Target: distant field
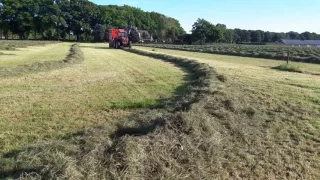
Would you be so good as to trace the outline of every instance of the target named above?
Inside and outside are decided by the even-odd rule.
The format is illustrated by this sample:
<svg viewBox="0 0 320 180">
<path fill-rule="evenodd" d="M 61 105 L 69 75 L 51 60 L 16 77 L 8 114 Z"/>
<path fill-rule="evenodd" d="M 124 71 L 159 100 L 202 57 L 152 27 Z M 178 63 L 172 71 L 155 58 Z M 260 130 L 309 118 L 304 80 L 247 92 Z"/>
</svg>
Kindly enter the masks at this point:
<svg viewBox="0 0 320 180">
<path fill-rule="evenodd" d="M 288 59 L 288 53 L 290 54 L 289 59 L 292 61 L 302 62 L 315 63 L 320 64 L 320 48 L 314 47 L 294 47 L 286 46 L 264 45 L 247 45 L 225 44 L 201 45 L 181 45 L 159 44 L 146 44 L 145 46 L 159 48 L 182 50 L 211 53 L 216 54 L 228 55 L 248 57 L 252 57 L 269 59 L 286 60 Z"/>
<path fill-rule="evenodd" d="M 51 44 L 47 43 L 40 46 L 30 46 L 22 48 L 18 46 L 19 47 L 12 50 L 1 50 L 0 48 L 0 53 L 2 53 L 2 55 L 0 55 L 0 67 L 10 67 L 20 65 L 30 64 L 35 62 L 54 61 L 62 60 L 68 55 L 70 48 L 72 44 L 70 43 L 57 43 Z"/>
<path fill-rule="evenodd" d="M 0 50 L 10 50 L 8 51 L 16 50 L 18 48 L 24 48 L 32 46 L 43 46 L 48 44 L 52 44 L 59 43 L 56 41 L 29 41 L 11 40 L 0 40 Z"/>
<path fill-rule="evenodd" d="M 84 54 L 84 62 L 63 68 L 45 72 L 36 73 L 14 77 L 0 78 L 0 152 L 5 152 L 39 140 L 50 139 L 69 133 L 73 132 L 85 127 L 102 123 L 113 117 L 117 117 L 128 114 L 131 111 L 119 110 L 108 112 L 112 109 L 121 109 L 141 107 L 145 107 L 156 104 L 158 98 L 167 98 L 179 91 L 178 87 L 184 82 L 185 73 L 179 69 L 170 64 L 149 58 L 127 53 L 121 50 L 114 50 L 106 49 L 107 44 L 82 44 L 81 49 Z M 48 45 L 41 47 L 36 46 L 19 49 L 9 53 L 15 53 L 15 56 L 1 56 L 1 61 L 0 66 L 6 66 L 46 60 L 57 60 L 63 58 L 67 55 L 70 45 L 66 43 Z"/>
<path fill-rule="evenodd" d="M 163 49 L 155 49 L 148 47 L 135 47 L 135 48 L 151 52 L 168 54 L 188 58 L 196 59 L 201 62 L 206 63 L 217 69 L 217 71 L 227 76 L 233 84 L 237 84 L 239 87 L 248 88 L 256 88 L 260 91 L 265 91 L 280 99 L 287 98 L 294 101 L 299 104 L 303 102 L 307 105 L 318 107 L 317 111 L 320 110 L 320 75 L 313 75 L 306 73 L 299 73 L 283 72 L 271 69 L 274 67 L 284 63 L 276 60 L 265 60 L 258 58 L 252 58 L 218 55 L 204 53 L 200 53 Z M 302 70 L 308 72 L 312 72 L 316 74 L 320 73 L 320 65 L 315 64 L 291 62 L 289 63 L 298 66 Z"/>
</svg>

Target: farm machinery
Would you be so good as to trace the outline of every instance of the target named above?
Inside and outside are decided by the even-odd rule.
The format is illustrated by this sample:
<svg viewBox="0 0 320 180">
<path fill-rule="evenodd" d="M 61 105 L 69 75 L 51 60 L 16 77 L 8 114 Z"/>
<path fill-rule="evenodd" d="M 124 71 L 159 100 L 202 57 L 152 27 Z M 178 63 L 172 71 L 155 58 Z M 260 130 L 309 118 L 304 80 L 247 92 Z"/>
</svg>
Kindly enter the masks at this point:
<svg viewBox="0 0 320 180">
<path fill-rule="evenodd" d="M 117 48 L 115 49 L 128 47 L 130 48 L 132 47 L 132 43 L 129 38 L 129 33 L 127 30 L 123 29 L 110 29 L 108 30 L 109 40 L 109 48 Z"/>
</svg>

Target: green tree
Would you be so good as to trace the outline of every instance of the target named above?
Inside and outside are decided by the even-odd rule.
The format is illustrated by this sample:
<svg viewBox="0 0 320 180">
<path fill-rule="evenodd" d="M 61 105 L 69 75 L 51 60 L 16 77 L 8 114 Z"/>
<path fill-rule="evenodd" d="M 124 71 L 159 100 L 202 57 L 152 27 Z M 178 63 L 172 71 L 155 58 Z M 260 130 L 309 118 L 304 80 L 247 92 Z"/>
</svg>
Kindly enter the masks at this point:
<svg viewBox="0 0 320 180">
<path fill-rule="evenodd" d="M 206 29 L 207 37 L 208 37 L 207 40 L 209 42 L 217 42 L 223 38 L 223 33 L 221 29 L 217 28 L 214 26 L 209 26 L 207 30 Z"/>
<path fill-rule="evenodd" d="M 308 32 L 304 32 L 300 34 L 303 35 L 304 39 L 302 40 L 311 40 L 312 39 L 311 34 L 311 33 L 307 31 Z"/>
<path fill-rule="evenodd" d="M 100 24 L 96 24 L 94 27 L 93 31 L 94 41 L 99 42 L 103 42 L 105 38 L 106 27 Z"/>
<path fill-rule="evenodd" d="M 272 33 L 268 31 L 263 33 L 265 34 L 264 35 L 263 42 L 271 42 L 272 40 Z"/>
<path fill-rule="evenodd" d="M 193 24 L 192 29 L 192 34 L 194 38 L 195 41 L 199 41 L 203 44 L 206 42 L 216 42 L 222 39 L 222 34 L 221 30 L 208 21 L 204 19 L 200 19 L 200 18 Z"/>
<path fill-rule="evenodd" d="M 260 43 L 262 40 L 261 32 L 259 31 L 251 31 L 251 42 L 255 42 Z"/>
<path fill-rule="evenodd" d="M 299 39 L 299 33 L 292 31 L 291 31 L 287 33 L 289 35 L 290 39 Z"/>
</svg>

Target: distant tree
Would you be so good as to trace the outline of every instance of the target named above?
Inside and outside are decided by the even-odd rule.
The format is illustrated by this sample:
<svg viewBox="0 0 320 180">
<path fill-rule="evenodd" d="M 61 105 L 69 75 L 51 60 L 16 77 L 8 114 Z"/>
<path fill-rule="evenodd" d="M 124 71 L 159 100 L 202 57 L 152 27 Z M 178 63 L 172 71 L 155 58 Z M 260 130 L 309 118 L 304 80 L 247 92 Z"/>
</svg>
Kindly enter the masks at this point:
<svg viewBox="0 0 320 180">
<path fill-rule="evenodd" d="M 220 29 L 215 27 L 216 26 L 210 26 L 206 32 L 207 34 L 207 41 L 212 42 L 217 42 L 223 38 L 223 34 L 221 29 L 220 31 Z"/>
<path fill-rule="evenodd" d="M 304 40 L 311 40 L 312 39 L 311 34 L 310 32 L 303 32 L 302 34 L 304 38 Z"/>
<path fill-rule="evenodd" d="M 272 33 L 268 31 L 263 33 L 265 34 L 264 35 L 263 42 L 271 42 L 272 40 Z"/>
<path fill-rule="evenodd" d="M 299 39 L 302 40 L 306 40 L 306 38 L 303 33 L 301 34 L 299 34 Z"/>
<path fill-rule="evenodd" d="M 251 31 L 251 41 L 254 42 L 260 43 L 262 41 L 261 32 L 259 31 Z"/>
<path fill-rule="evenodd" d="M 184 42 L 190 45 L 192 44 L 194 40 L 193 39 L 193 35 L 191 34 L 185 34 L 184 37 L 183 42 Z"/>
<path fill-rule="evenodd" d="M 227 26 L 225 24 L 221 24 L 219 23 L 215 26 L 218 28 L 223 29 L 227 29 Z"/>
<path fill-rule="evenodd" d="M 223 37 L 223 42 L 226 43 L 232 43 L 236 42 L 237 38 L 235 31 L 231 29 L 224 29 L 223 31 L 222 29 Z"/>
<path fill-rule="evenodd" d="M 243 33 L 242 42 L 251 42 L 251 32 L 247 30 L 242 30 Z"/>
<path fill-rule="evenodd" d="M 235 30 L 234 28 L 235 40 L 237 42 L 241 42 L 243 38 L 242 39 L 243 35 L 243 31 L 240 29 L 236 28 Z"/>
<path fill-rule="evenodd" d="M 104 27 L 104 26 L 100 24 L 96 24 L 94 27 L 93 31 L 94 41 L 99 42 L 103 42 L 105 38 L 106 27 Z"/>
<path fill-rule="evenodd" d="M 220 29 L 215 27 L 213 24 L 208 21 L 204 19 L 199 19 L 193 24 L 192 29 L 192 34 L 194 38 L 195 41 L 199 41 L 203 44 L 208 41 L 215 42 L 220 41 L 218 40 L 222 39 L 222 33 Z"/>
<path fill-rule="evenodd" d="M 287 33 L 289 35 L 290 39 L 299 39 L 299 33 L 292 31 L 291 31 Z"/>
</svg>

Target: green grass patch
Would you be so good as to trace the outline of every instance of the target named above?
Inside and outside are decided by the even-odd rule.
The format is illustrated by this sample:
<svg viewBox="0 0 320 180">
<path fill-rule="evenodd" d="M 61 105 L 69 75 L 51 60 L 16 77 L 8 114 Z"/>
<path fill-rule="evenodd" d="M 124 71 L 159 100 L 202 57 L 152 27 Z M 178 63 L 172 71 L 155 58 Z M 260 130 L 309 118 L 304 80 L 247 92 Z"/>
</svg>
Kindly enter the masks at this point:
<svg viewBox="0 0 320 180">
<path fill-rule="evenodd" d="M 282 71 L 294 72 L 303 73 L 303 72 L 300 67 L 296 65 L 286 64 L 281 64 L 281 65 L 271 68 L 274 69 Z"/>
</svg>

